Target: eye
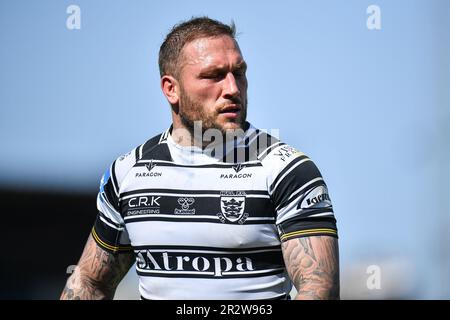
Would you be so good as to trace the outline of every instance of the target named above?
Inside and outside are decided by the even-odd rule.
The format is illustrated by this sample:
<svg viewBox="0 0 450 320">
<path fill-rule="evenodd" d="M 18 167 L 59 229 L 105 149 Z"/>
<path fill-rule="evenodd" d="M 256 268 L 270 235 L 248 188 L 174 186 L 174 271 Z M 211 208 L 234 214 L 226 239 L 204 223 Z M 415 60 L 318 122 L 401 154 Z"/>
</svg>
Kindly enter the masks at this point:
<svg viewBox="0 0 450 320">
<path fill-rule="evenodd" d="M 223 73 L 213 73 L 209 74 L 206 74 L 202 76 L 203 79 L 216 80 L 218 81 L 224 78 L 225 76 L 225 74 Z"/>
</svg>

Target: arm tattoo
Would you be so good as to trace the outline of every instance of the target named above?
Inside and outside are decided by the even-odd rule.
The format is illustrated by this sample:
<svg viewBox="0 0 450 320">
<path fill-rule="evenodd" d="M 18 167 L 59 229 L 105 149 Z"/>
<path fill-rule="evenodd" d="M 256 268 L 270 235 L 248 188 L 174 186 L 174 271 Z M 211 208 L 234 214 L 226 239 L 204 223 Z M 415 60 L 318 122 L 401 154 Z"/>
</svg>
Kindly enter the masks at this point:
<svg viewBox="0 0 450 320">
<path fill-rule="evenodd" d="M 339 263 L 338 242 L 336 238 L 325 236 L 314 236 L 292 239 L 282 243 L 282 249 L 285 262 L 289 275 L 298 292 L 296 299 L 339 299 Z"/>
<path fill-rule="evenodd" d="M 133 253 L 123 253 L 114 255 L 100 248 L 90 235 L 81 258 L 72 275 L 70 276 L 62 293 L 61 299 L 73 300 L 88 299 L 112 299 L 118 285 L 133 263 L 134 261 Z"/>
</svg>

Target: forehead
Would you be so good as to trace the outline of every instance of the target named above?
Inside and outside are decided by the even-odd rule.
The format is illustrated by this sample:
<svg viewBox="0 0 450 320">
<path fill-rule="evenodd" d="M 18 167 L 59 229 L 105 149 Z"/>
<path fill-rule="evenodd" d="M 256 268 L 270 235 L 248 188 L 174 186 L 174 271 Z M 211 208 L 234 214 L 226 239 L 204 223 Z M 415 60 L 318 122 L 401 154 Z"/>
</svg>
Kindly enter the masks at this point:
<svg viewBox="0 0 450 320">
<path fill-rule="evenodd" d="M 181 64 L 181 67 L 208 68 L 216 65 L 220 66 L 231 65 L 241 62 L 243 59 L 239 46 L 235 40 L 228 36 L 218 36 L 220 37 L 206 38 L 202 38 L 196 39 L 187 44 L 183 49 L 183 56 Z"/>
</svg>

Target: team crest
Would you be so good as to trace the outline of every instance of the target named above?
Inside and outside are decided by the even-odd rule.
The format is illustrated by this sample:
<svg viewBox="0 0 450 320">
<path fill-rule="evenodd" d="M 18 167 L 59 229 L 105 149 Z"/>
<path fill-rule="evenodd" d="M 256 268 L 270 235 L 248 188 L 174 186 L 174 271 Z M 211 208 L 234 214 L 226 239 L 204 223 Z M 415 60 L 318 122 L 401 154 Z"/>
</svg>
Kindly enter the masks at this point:
<svg viewBox="0 0 450 320">
<path fill-rule="evenodd" d="M 245 201 L 246 199 L 245 192 L 239 191 L 234 192 L 232 191 L 228 191 L 226 192 L 221 192 L 220 200 L 220 204 L 221 212 L 217 214 L 222 223 L 228 221 L 232 223 L 236 223 L 243 224 L 248 217 L 248 213 L 244 213 L 245 207 Z"/>
</svg>

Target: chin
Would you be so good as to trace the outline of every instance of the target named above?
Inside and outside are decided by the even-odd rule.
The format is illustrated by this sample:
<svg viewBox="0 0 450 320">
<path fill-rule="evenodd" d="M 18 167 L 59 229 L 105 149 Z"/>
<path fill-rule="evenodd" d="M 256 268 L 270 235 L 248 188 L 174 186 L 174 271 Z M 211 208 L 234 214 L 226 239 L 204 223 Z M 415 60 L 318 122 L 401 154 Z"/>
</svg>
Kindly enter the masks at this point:
<svg viewBox="0 0 450 320">
<path fill-rule="evenodd" d="M 228 130 L 234 130 L 241 129 L 244 127 L 238 122 L 226 122 L 228 123 L 220 124 L 219 125 L 219 126 L 222 130 L 224 132 Z"/>
</svg>

